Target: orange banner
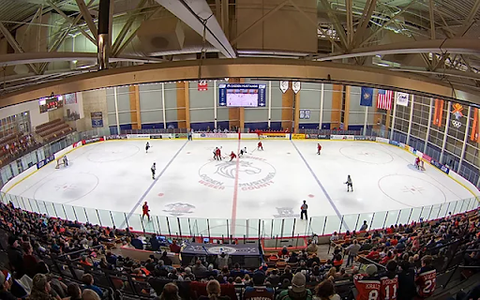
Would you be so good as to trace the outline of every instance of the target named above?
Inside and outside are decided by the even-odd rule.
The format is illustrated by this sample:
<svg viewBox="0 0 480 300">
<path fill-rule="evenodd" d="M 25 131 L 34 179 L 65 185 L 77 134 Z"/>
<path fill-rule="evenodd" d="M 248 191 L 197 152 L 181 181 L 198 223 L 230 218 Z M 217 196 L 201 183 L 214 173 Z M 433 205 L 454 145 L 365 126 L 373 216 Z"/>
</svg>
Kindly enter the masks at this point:
<svg viewBox="0 0 480 300">
<path fill-rule="evenodd" d="M 471 141 L 477 141 L 478 139 L 478 115 L 479 113 L 478 108 L 475 108 L 474 113 L 474 118 L 473 120 L 471 133 L 470 138 Z"/>
<path fill-rule="evenodd" d="M 441 127 L 442 123 L 443 111 L 444 102 L 443 100 L 435 99 L 434 117 L 433 124 L 439 126 L 437 127 Z"/>
</svg>

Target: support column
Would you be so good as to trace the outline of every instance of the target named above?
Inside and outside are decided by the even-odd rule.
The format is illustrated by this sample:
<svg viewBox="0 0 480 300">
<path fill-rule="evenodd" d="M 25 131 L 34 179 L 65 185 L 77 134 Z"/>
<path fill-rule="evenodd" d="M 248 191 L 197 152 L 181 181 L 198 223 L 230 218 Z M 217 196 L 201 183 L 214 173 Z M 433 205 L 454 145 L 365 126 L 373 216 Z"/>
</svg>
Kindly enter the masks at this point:
<svg viewBox="0 0 480 300">
<path fill-rule="evenodd" d="M 117 134 L 121 134 L 120 126 L 119 121 L 118 103 L 117 87 L 116 86 L 113 88 L 114 92 L 114 100 L 115 114 L 116 122 Z"/>
<path fill-rule="evenodd" d="M 296 94 L 294 94 L 294 101 L 295 105 L 294 114 L 294 133 L 298 133 L 299 132 L 299 128 L 300 102 L 300 95 L 301 91 L 300 91 Z"/>
<path fill-rule="evenodd" d="M 289 82 L 289 89 L 285 92 L 287 93 L 282 94 L 282 125 L 283 130 L 287 129 L 291 130 L 293 126 L 293 115 L 294 97 L 295 99 L 294 93 L 292 89 L 292 82 Z"/>
<path fill-rule="evenodd" d="M 342 96 L 343 86 L 334 84 L 333 86 L 332 101 L 331 122 L 330 130 L 335 128 L 339 129 L 340 127 L 341 114 L 342 104 Z"/>
<path fill-rule="evenodd" d="M 111 41 L 111 33 L 109 33 L 111 12 L 112 8 L 109 0 L 100 0 L 99 5 L 98 31 L 97 48 L 98 58 L 97 56 L 98 64 L 98 69 L 101 70 L 108 69 L 109 61 L 109 56 Z"/>
<path fill-rule="evenodd" d="M 321 131 L 323 124 L 323 115 L 324 97 L 324 83 L 322 83 L 321 86 L 320 103 L 319 121 L 319 128 Z"/>
<path fill-rule="evenodd" d="M 244 120 L 245 122 L 245 108 L 241 107 L 239 109 L 239 128 L 244 129 L 245 127 Z"/>
<path fill-rule="evenodd" d="M 388 137 L 392 140 L 393 138 L 394 128 L 396 116 L 396 110 L 397 106 L 396 101 L 396 96 L 393 103 L 393 114 L 391 128 L 390 137 Z"/>
<path fill-rule="evenodd" d="M 177 82 L 176 87 L 177 85 L 177 111 L 178 129 L 190 129 L 190 120 L 189 97 L 189 86 L 188 82 Z"/>
<path fill-rule="evenodd" d="M 346 86 L 345 91 L 345 102 L 344 115 L 343 122 L 344 126 L 344 130 L 348 130 L 349 124 L 350 105 L 350 98 L 351 90 L 351 86 Z"/>
<path fill-rule="evenodd" d="M 409 144 L 411 130 L 412 124 L 413 115 L 414 105 L 414 95 L 411 95 L 410 103 L 411 103 L 409 119 L 408 131 L 407 134 L 406 144 Z"/>
<path fill-rule="evenodd" d="M 468 140 L 468 131 L 470 122 L 471 110 L 471 106 L 469 106 L 468 109 L 465 132 L 463 141 L 462 150 L 458 166 L 457 173 L 459 172 L 464 158 L 466 147 Z"/>
<path fill-rule="evenodd" d="M 213 102 L 214 108 L 214 128 L 217 128 L 217 114 L 218 114 L 217 110 L 218 96 L 217 86 L 217 82 L 218 81 L 214 80 L 214 104 Z"/>
<path fill-rule="evenodd" d="M 132 129 L 141 129 L 140 105 L 139 100 L 139 89 L 138 85 L 134 85 L 136 86 L 129 86 L 129 94 L 130 110 Z"/>
<path fill-rule="evenodd" d="M 240 108 L 236 107 L 231 107 L 227 110 L 229 110 L 229 129 L 232 127 L 234 127 L 243 128 L 239 125 L 241 125 L 241 120 Z M 235 78 L 230 78 L 228 82 L 229 83 L 240 83 L 244 81 L 243 79 Z"/>
<path fill-rule="evenodd" d="M 365 106 L 365 111 L 364 122 L 363 131 L 363 135 L 367 135 L 367 131 L 368 115 L 368 106 Z"/>
<path fill-rule="evenodd" d="M 427 148 L 429 137 L 431 126 L 432 117 L 433 111 L 433 98 L 430 98 L 429 113 L 427 128 L 426 136 L 425 141 L 424 150 L 423 148 L 423 153 L 426 153 L 427 149 Z"/>
<path fill-rule="evenodd" d="M 439 162 L 441 163 L 443 162 L 444 150 L 445 149 L 448 132 L 450 121 L 450 115 L 451 105 L 451 101 L 448 101 L 446 118 L 446 122 L 445 127 L 444 136 L 442 144 L 442 149 Z M 440 108 L 443 109 L 443 108 L 444 107 Z M 441 123 L 441 120 L 440 121 Z"/>
<path fill-rule="evenodd" d="M 163 121 L 164 129 L 168 128 L 167 127 L 166 113 L 165 100 L 165 83 L 161 83 L 161 91 L 162 109 Z"/>
<path fill-rule="evenodd" d="M 271 117 L 272 99 L 272 83 L 273 82 L 269 81 L 268 86 L 268 109 L 268 115 L 267 126 L 269 130 L 271 126 Z"/>
</svg>

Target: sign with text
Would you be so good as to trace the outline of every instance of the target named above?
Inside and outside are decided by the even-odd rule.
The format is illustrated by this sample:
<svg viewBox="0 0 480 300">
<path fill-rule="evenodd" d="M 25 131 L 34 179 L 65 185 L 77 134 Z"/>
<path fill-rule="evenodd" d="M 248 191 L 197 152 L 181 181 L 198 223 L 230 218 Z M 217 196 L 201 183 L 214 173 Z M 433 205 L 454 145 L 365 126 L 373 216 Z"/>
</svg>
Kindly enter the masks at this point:
<svg viewBox="0 0 480 300">
<path fill-rule="evenodd" d="M 103 113 L 101 112 L 91 112 L 91 120 L 92 128 L 96 128 L 103 127 Z"/>
</svg>

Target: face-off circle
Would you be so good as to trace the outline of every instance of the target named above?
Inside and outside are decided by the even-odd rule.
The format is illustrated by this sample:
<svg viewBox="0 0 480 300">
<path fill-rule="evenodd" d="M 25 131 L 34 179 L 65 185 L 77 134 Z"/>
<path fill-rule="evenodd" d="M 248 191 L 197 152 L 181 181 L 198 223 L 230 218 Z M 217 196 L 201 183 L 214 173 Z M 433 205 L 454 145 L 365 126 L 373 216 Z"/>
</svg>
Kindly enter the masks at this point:
<svg viewBox="0 0 480 300">
<path fill-rule="evenodd" d="M 93 191 L 99 185 L 99 180 L 97 176 L 89 173 L 76 173 L 74 181 L 72 178 L 61 176 L 50 178 L 36 189 L 33 196 L 34 200 L 46 200 L 64 204 L 72 203 L 84 197 Z"/>
<path fill-rule="evenodd" d="M 392 174 L 382 177 L 378 182 L 378 186 L 380 190 L 384 195 L 400 204 L 410 207 L 418 207 L 424 205 L 438 204 L 446 202 L 446 196 L 442 190 L 437 186 L 435 184 L 418 177 L 409 175 Z M 425 203 L 426 199 L 434 199 L 435 203 Z"/>
<path fill-rule="evenodd" d="M 393 161 L 393 156 L 386 152 L 381 149 L 369 146 L 361 145 L 353 145 L 349 146 L 346 146 L 339 149 L 339 152 L 344 156 L 350 159 L 366 163 L 375 164 L 385 164 L 389 163 Z"/>
<path fill-rule="evenodd" d="M 242 191 L 256 190 L 270 186 L 275 182 L 273 180 L 276 174 L 276 169 L 263 158 L 252 156 L 244 156 L 239 159 L 238 180 L 238 186 Z M 233 187 L 235 183 L 235 178 L 237 174 L 236 168 L 237 164 L 236 160 L 232 161 L 226 160 L 219 161 L 215 160 L 211 160 L 200 168 L 198 172 L 200 178 L 199 183 L 208 187 L 215 189 L 222 190 L 228 187 Z"/>
</svg>

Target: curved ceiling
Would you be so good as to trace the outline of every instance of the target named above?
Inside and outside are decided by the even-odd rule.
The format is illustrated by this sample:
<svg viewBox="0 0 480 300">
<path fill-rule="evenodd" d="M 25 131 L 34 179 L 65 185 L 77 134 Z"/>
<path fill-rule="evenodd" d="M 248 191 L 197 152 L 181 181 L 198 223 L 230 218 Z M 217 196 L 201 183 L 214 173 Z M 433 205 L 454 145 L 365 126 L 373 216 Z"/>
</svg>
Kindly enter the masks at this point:
<svg viewBox="0 0 480 300">
<path fill-rule="evenodd" d="M 476 96 L 480 91 L 480 29 L 477 21 L 480 17 L 480 0 L 194 0 L 111 0 L 109 51 L 109 70 L 98 73 L 97 30 L 100 0 L 3 0 L 0 9 L 0 64 L 3 68 L 0 75 L 0 107 L 47 95 L 52 87 L 58 92 L 97 88 L 100 81 L 106 85 L 189 79 L 235 77 L 289 78 L 307 80 L 326 80 L 344 82 L 402 89 L 480 104 Z M 169 77 L 154 73 L 168 69 Z M 115 74 L 115 80 L 108 74 Z"/>
</svg>

